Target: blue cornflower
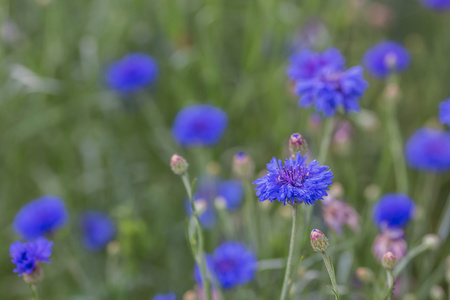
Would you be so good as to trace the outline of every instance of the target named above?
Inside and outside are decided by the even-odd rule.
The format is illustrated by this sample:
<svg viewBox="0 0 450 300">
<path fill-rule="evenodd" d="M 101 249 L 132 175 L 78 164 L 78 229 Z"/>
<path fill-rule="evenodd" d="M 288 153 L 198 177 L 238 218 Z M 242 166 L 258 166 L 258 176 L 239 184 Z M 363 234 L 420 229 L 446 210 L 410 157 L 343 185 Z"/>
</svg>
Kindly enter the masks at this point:
<svg viewBox="0 0 450 300">
<path fill-rule="evenodd" d="M 319 53 L 308 50 L 304 50 L 290 57 L 290 64 L 287 70 L 287 74 L 290 79 L 294 81 L 299 81 L 312 78 L 318 75 L 323 68 L 332 68 L 338 70 L 342 70 L 345 66 L 345 60 L 340 51 L 334 48 L 331 48 L 323 52 Z"/>
<path fill-rule="evenodd" d="M 68 218 L 68 214 L 62 199 L 54 196 L 47 195 L 34 200 L 22 207 L 15 217 L 13 224 L 14 230 L 25 239 L 30 240 L 52 233 L 64 225 Z"/>
<path fill-rule="evenodd" d="M 365 54 L 363 60 L 366 67 L 368 71 L 374 75 L 375 77 L 384 78 L 388 76 L 393 72 L 401 72 L 407 69 L 410 63 L 410 55 L 407 49 L 406 49 L 400 44 L 396 42 L 390 41 L 382 41 L 377 44 L 368 50 Z"/>
<path fill-rule="evenodd" d="M 106 73 L 106 81 L 109 87 L 123 94 L 128 94 L 141 90 L 155 81 L 158 75 L 158 66 L 156 60 L 150 56 L 139 53 L 133 53 L 125 56 L 119 60 L 111 64 Z"/>
<path fill-rule="evenodd" d="M 38 270 L 39 266 L 39 263 L 51 263 L 49 258 L 51 254 L 53 242 L 46 239 L 42 237 L 40 237 L 35 240 L 24 243 L 17 241 L 10 245 L 10 257 L 13 259 L 10 261 L 18 266 L 12 271 L 15 273 L 19 273 L 20 277 L 24 274 L 30 274 Z"/>
<path fill-rule="evenodd" d="M 228 120 L 227 115 L 224 111 L 214 106 L 205 104 L 207 105 L 194 105 L 186 107 L 177 113 L 172 129 L 173 135 L 177 141 L 179 143 L 184 146 L 208 146 L 217 144 L 226 129 Z"/>
<path fill-rule="evenodd" d="M 253 184 L 257 185 L 256 190 L 256 194 L 261 202 L 267 200 L 273 201 L 276 200 L 285 204 L 297 204 L 303 202 L 309 205 L 313 205 L 316 200 L 320 200 L 327 195 L 328 186 L 332 184 L 333 175 L 327 166 L 319 166 L 319 162 L 315 160 L 306 165 L 306 157 L 298 153 L 295 158 L 286 159 L 284 166 L 281 160 L 274 158 L 267 165 L 268 173 L 263 177 L 256 180 Z"/>
<path fill-rule="evenodd" d="M 450 126 L 450 98 L 440 103 L 439 108 L 439 119 L 442 124 Z"/>
<path fill-rule="evenodd" d="M 374 207 L 373 212 L 373 218 L 376 225 L 381 229 L 387 229 L 391 230 L 396 229 L 400 229 L 407 225 L 407 224 L 413 216 L 415 207 L 414 203 L 407 195 L 401 194 L 386 194 L 378 200 Z"/>
<path fill-rule="evenodd" d="M 440 171 L 450 171 L 450 132 L 443 131 L 436 129 L 424 127 L 416 131 L 409 139 L 406 144 L 405 154 L 408 165 L 412 168 L 420 170 L 433 172 Z"/>
<path fill-rule="evenodd" d="M 98 251 L 104 248 L 115 236 L 116 229 L 113 220 L 107 215 L 101 212 L 93 211 L 87 211 L 81 215 L 79 224 L 81 229 L 83 245 L 85 248 L 91 251 Z"/>
<path fill-rule="evenodd" d="M 220 184 L 218 190 L 218 197 L 223 198 L 225 205 L 226 209 L 230 211 L 234 211 L 238 209 L 241 205 L 243 200 L 244 190 L 242 185 L 240 181 L 236 180 L 228 180 L 230 181 L 225 181 Z"/>
<path fill-rule="evenodd" d="M 168 293 L 166 294 L 158 294 L 153 297 L 153 300 L 176 300 L 176 295 L 173 293 Z"/>
<path fill-rule="evenodd" d="M 450 0 L 422 0 L 421 2 L 427 7 L 431 9 L 438 10 L 446 10 L 450 9 Z"/>
<path fill-rule="evenodd" d="M 316 76 L 307 80 L 300 80 L 296 86 L 296 94 L 300 96 L 298 106 L 310 108 L 314 104 L 316 111 L 322 111 L 326 117 L 331 117 L 335 115 L 339 107 L 343 107 L 345 112 L 358 112 L 360 109 L 358 101 L 363 95 L 369 84 L 364 80 L 362 67 L 357 66 L 344 71 L 333 68 L 322 68 Z"/>
<path fill-rule="evenodd" d="M 236 286 L 245 284 L 253 280 L 257 264 L 257 260 L 253 252 L 249 250 L 242 244 L 238 242 L 226 242 L 216 248 L 212 256 L 208 255 L 206 257 L 208 268 L 211 275 L 223 289 L 230 289 Z M 198 283 L 201 284 L 201 278 L 198 266 L 196 266 L 195 274 L 195 278 Z"/>
</svg>

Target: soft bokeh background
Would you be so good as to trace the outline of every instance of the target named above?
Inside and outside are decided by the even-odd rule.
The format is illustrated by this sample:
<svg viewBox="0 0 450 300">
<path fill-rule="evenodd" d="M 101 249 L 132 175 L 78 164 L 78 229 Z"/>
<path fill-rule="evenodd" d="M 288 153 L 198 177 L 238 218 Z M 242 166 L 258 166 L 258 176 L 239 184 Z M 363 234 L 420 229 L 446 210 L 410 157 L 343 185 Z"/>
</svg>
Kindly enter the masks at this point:
<svg viewBox="0 0 450 300">
<path fill-rule="evenodd" d="M 185 192 L 179 178 L 169 170 L 169 158 L 175 151 L 190 161 L 192 177 L 208 172 L 231 179 L 231 159 L 236 150 L 245 150 L 253 157 L 259 172 L 272 156 L 285 157 L 287 137 L 294 132 L 300 132 L 308 138 L 312 153 L 317 153 L 322 129 L 314 129 L 308 121 L 311 112 L 297 107 L 296 98 L 291 95 L 285 70 L 289 54 L 299 47 L 310 46 L 320 51 L 330 46 L 338 47 L 347 58 L 348 66 L 358 65 L 366 49 L 382 39 L 392 39 L 403 43 L 412 54 L 412 65 L 401 77 L 402 99 L 397 112 L 404 140 L 423 124 L 437 125 L 437 103 L 450 96 L 450 14 L 432 12 L 423 8 L 418 1 L 330 1 L 154 0 L 106 1 L 8 0 L 0 4 L 1 35 L 0 58 L 0 258 L 0 299 L 27 299 L 30 289 L 12 272 L 13 266 L 8 257 L 9 244 L 18 239 L 11 226 L 14 216 L 22 205 L 44 194 L 63 197 L 70 212 L 70 223 L 52 238 L 55 242 L 51 265 L 43 266 L 46 278 L 39 286 L 44 299 L 151 299 L 156 292 L 175 291 L 179 297 L 194 286 L 192 271 L 194 265 L 185 236 Z M 354 130 L 352 139 L 343 145 L 333 144 L 327 162 L 334 172 L 335 180 L 343 185 L 345 199 L 363 216 L 363 233 L 356 235 L 349 231 L 339 237 L 330 233 L 332 243 L 343 246 L 333 254 L 339 282 L 352 286 L 356 267 L 364 266 L 382 272 L 370 249 L 377 232 L 370 219 L 372 204 L 379 194 L 396 191 L 382 114 L 383 104 L 380 96 L 385 84 L 366 74 L 371 85 L 361 103 L 364 112 L 348 116 Z M 419 206 L 419 213 L 408 229 L 409 246 L 418 245 L 423 234 L 442 230 L 448 234 L 450 177 L 446 174 L 437 176 L 410 171 L 410 194 Z M 220 143 L 213 148 L 181 149 L 173 140 L 170 130 L 175 114 L 184 106 L 195 103 L 211 103 L 224 109 L 229 115 L 229 126 Z M 159 80 L 151 89 L 125 99 L 109 90 L 104 83 L 104 71 L 110 63 L 130 52 L 143 52 L 156 58 L 160 68 Z M 89 253 L 81 247 L 77 215 L 87 209 L 98 209 L 111 213 L 118 226 L 118 243 L 99 253 Z M 439 251 L 420 256 L 408 268 L 407 287 L 421 299 L 427 299 L 430 286 L 444 283 L 445 258 L 450 248 L 446 240 Z M 263 220 L 265 245 L 259 259 L 282 258 L 287 255 L 290 221 L 280 204 L 275 203 L 268 208 L 267 220 Z M 226 295 L 228 299 L 273 299 L 278 296 L 284 269 L 260 271 L 257 281 Z M 308 298 L 327 298 L 328 279 L 319 260 L 310 267 L 322 271 L 321 280 L 312 281 L 303 293 Z M 210 253 L 225 238 L 219 223 L 207 236 L 207 249 Z M 314 225 L 323 228 L 319 204 L 315 209 Z M 364 128 L 371 115 L 378 119 L 376 127 Z M 308 245 L 302 253 L 308 258 L 313 253 Z"/>
</svg>

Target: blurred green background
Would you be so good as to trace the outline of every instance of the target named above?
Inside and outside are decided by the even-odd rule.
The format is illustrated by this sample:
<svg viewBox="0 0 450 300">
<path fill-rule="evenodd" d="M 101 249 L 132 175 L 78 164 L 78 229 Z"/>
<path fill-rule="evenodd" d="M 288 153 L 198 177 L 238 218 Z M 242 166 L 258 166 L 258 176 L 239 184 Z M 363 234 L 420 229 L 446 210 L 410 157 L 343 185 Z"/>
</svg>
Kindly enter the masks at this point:
<svg viewBox="0 0 450 300">
<path fill-rule="evenodd" d="M 185 192 L 179 178 L 169 170 L 169 158 L 175 151 L 191 162 L 191 176 L 200 176 L 206 169 L 231 179 L 231 159 L 236 150 L 245 150 L 253 157 L 259 173 L 272 156 L 285 157 L 287 139 L 292 132 L 300 132 L 308 138 L 312 153 L 317 153 L 322 130 L 312 128 L 307 119 L 311 112 L 297 107 L 297 98 L 291 95 L 285 69 L 294 44 L 313 28 L 313 47 L 319 51 L 331 46 L 341 49 L 350 67 L 359 64 L 366 49 L 382 39 L 392 39 L 403 43 L 412 54 L 412 65 L 401 77 L 402 99 L 397 112 L 404 140 L 423 124 L 437 125 L 437 103 L 450 96 L 450 15 L 426 10 L 416 1 L 335 1 L 149 0 L 90 0 L 5 0 L 0 3 L 1 46 L 0 51 L 0 258 L 0 299 L 29 299 L 28 286 L 12 272 L 13 266 L 8 257 L 9 244 L 18 239 L 11 226 L 14 216 L 22 205 L 44 194 L 53 194 L 64 198 L 70 213 L 70 223 L 56 235 L 51 265 L 44 265 L 45 279 L 39 286 L 44 299 L 151 299 L 156 292 L 175 291 L 179 297 L 194 286 L 192 271 L 194 265 L 185 236 Z M 346 199 L 363 217 L 364 233 L 357 236 L 350 232 L 333 239 L 342 244 L 349 241 L 352 245 L 333 255 L 340 282 L 353 284 L 355 267 L 364 266 L 381 269 L 369 250 L 378 231 L 370 221 L 371 204 L 367 186 L 378 187 L 380 193 L 396 191 L 382 114 L 384 105 L 381 99 L 384 83 L 365 74 L 371 85 L 360 104 L 366 113 L 348 116 L 354 128 L 353 138 L 343 147 L 333 144 L 327 163 L 344 189 Z M 193 103 L 211 103 L 224 109 L 229 115 L 229 125 L 224 137 L 216 147 L 203 149 L 181 149 L 172 138 L 170 128 L 178 109 Z M 411 195 L 425 214 L 419 215 L 409 228 L 408 239 L 411 246 L 417 244 L 424 233 L 437 232 L 449 214 L 450 176 L 437 176 L 409 171 Z M 157 58 L 161 74 L 154 88 L 125 100 L 104 85 L 104 72 L 108 65 L 129 52 L 141 52 Z M 82 249 L 77 224 L 78 214 L 88 208 L 108 211 L 117 223 L 119 248 L 93 254 Z M 449 242 L 437 252 L 419 257 L 407 270 L 413 277 L 409 287 L 420 299 L 427 299 L 430 285 L 444 283 L 445 256 L 450 250 Z M 290 222 L 275 202 L 269 209 L 264 232 L 267 243 L 263 259 L 286 257 Z M 278 296 L 284 270 L 260 271 L 258 281 L 228 294 L 226 299 L 273 299 Z M 315 281 L 306 288 L 307 299 L 325 299 L 328 278 L 323 274 L 324 285 Z M 224 237 L 218 224 L 207 236 L 210 253 Z M 376 117 L 378 127 L 364 128 L 368 115 Z M 320 207 L 316 207 L 315 225 L 321 226 Z M 307 246 L 303 253 L 307 258 L 313 252 Z M 320 262 L 312 267 L 323 271 Z M 425 181 L 432 185 L 424 191 Z"/>
</svg>

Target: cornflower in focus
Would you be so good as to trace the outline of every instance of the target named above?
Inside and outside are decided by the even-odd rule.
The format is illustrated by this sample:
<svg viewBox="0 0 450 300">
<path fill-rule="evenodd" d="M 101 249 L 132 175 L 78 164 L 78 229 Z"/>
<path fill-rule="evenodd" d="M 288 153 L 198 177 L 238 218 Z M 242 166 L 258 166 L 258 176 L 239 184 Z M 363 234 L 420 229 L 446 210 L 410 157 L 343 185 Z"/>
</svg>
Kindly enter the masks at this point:
<svg viewBox="0 0 450 300">
<path fill-rule="evenodd" d="M 400 44 L 396 42 L 390 41 L 382 41 L 377 44 L 368 50 L 365 54 L 363 60 L 366 67 L 369 72 L 374 76 L 380 78 L 384 78 L 388 77 L 392 73 L 405 71 L 408 67 L 410 63 L 410 56 L 408 51 Z"/>
<path fill-rule="evenodd" d="M 51 254 L 53 242 L 49 241 L 42 237 L 40 237 L 35 240 L 24 243 L 17 241 L 10 245 L 10 257 L 12 258 L 11 262 L 17 266 L 12 272 L 17 273 L 21 276 L 24 275 L 24 280 L 30 283 L 35 283 L 41 279 L 42 274 L 39 263 L 51 263 L 49 258 Z"/>
<path fill-rule="evenodd" d="M 333 175 L 327 166 L 320 166 L 318 162 L 314 160 L 307 165 L 305 157 L 298 153 L 295 158 L 286 159 L 284 165 L 281 160 L 274 158 L 267 165 L 268 173 L 263 177 L 256 180 L 253 184 L 257 185 L 256 190 L 256 194 L 260 201 L 268 200 L 272 202 L 276 200 L 283 203 L 284 205 L 288 204 L 295 205 L 303 202 L 309 205 L 313 205 L 316 200 L 320 200 L 327 195 L 328 186 L 332 184 Z"/>
<path fill-rule="evenodd" d="M 450 132 L 443 131 L 436 129 L 424 127 L 416 131 L 407 141 L 405 149 L 405 157 L 408 164 L 411 168 L 424 171 L 435 172 L 441 172 L 450 171 Z"/>
<path fill-rule="evenodd" d="M 344 225 L 348 226 L 355 232 L 359 232 L 360 228 L 359 224 L 360 218 L 358 214 L 355 209 L 343 201 L 337 200 L 334 196 L 330 195 L 323 198 L 322 207 L 322 212 L 325 223 L 329 227 L 339 234 L 342 234 Z"/>
<path fill-rule="evenodd" d="M 87 250 L 92 251 L 99 251 L 106 247 L 109 242 L 114 238 L 116 230 L 114 223 L 111 218 L 107 215 L 103 213 L 95 211 L 89 211 L 82 214 L 80 218 L 80 225 L 82 236 L 83 245 Z"/>
<path fill-rule="evenodd" d="M 52 234 L 66 223 L 68 218 L 68 213 L 62 199 L 54 196 L 46 195 L 32 201 L 22 207 L 15 217 L 13 224 L 14 231 L 24 238 L 24 239 L 31 240 L 41 236 Z"/>
<path fill-rule="evenodd" d="M 177 142 L 183 146 L 187 147 L 196 146 L 211 146 L 217 144 L 224 133 L 227 126 L 228 120 L 227 114 L 222 110 L 214 106 L 205 104 L 206 105 L 194 105 L 186 107 L 179 111 L 175 119 L 172 129 L 172 133 Z"/>
<path fill-rule="evenodd" d="M 111 89 L 123 94 L 129 94 L 141 90 L 150 85 L 157 79 L 158 73 L 158 66 L 156 60 L 150 56 L 139 53 L 133 53 L 127 55 L 110 65 L 106 73 L 106 82 Z"/>
<path fill-rule="evenodd" d="M 158 294 L 153 297 L 153 300 L 176 300 L 176 295 L 173 293 L 168 293 L 166 294 Z"/>
<path fill-rule="evenodd" d="M 445 10 L 449 10 L 450 8 L 450 0 L 421 0 L 422 4 L 428 8 L 438 11 Z"/>
<path fill-rule="evenodd" d="M 439 120 L 441 124 L 450 126 L 450 98 L 440 103 L 439 108 Z"/>
</svg>

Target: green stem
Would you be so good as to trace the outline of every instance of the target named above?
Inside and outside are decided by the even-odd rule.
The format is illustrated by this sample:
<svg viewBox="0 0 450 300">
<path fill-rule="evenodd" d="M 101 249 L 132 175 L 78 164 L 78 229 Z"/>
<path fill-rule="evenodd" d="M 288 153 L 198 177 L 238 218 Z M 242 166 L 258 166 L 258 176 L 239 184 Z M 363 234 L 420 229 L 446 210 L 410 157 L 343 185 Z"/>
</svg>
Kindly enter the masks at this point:
<svg viewBox="0 0 450 300">
<path fill-rule="evenodd" d="M 32 293 L 33 300 L 38 300 L 39 298 L 37 288 L 38 287 L 34 284 L 30 284 L 31 293 Z"/>
<path fill-rule="evenodd" d="M 387 271 L 388 286 L 388 290 L 386 295 L 384 299 L 386 300 L 390 300 L 391 299 L 391 295 L 393 291 L 394 283 L 394 278 L 392 272 L 393 271 Z"/>
<path fill-rule="evenodd" d="M 333 289 L 333 291 L 335 295 L 335 299 L 338 300 L 339 300 L 339 295 L 337 285 L 334 268 L 330 258 L 325 252 L 322 253 L 322 257 L 324 262 L 331 281 Z"/>
<path fill-rule="evenodd" d="M 296 228 L 297 226 L 298 205 L 296 204 L 292 206 L 292 225 L 290 241 L 289 251 L 286 269 L 281 293 L 280 300 L 284 300 L 287 299 L 288 290 L 289 282 L 293 265 L 293 259 L 295 247 Z"/>
<path fill-rule="evenodd" d="M 212 296 L 209 277 L 207 275 L 207 265 L 205 257 L 204 246 L 203 231 L 200 223 L 198 217 L 195 207 L 191 185 L 189 179 L 188 173 L 186 173 L 181 176 L 183 183 L 188 195 L 190 201 L 192 212 L 192 218 L 194 218 L 196 225 L 197 236 L 198 242 L 198 253 L 194 253 L 194 257 L 199 267 L 204 286 L 204 291 L 206 300 L 212 300 Z M 195 249 L 193 246 L 192 243 L 190 248 Z M 191 239 L 189 237 L 189 242 L 191 243 Z"/>
<path fill-rule="evenodd" d="M 416 247 L 409 251 L 405 257 L 400 260 L 393 272 L 394 277 L 397 277 L 401 272 L 407 265 L 411 260 L 421 253 L 429 249 L 429 246 L 425 244 L 420 244 L 420 245 Z"/>
<path fill-rule="evenodd" d="M 248 233 L 253 245 L 254 249 L 259 249 L 258 245 L 259 243 L 257 227 L 257 210 L 256 212 L 254 193 L 251 184 L 247 179 L 244 183 L 245 189 L 245 201 L 246 215 L 248 227 Z"/>
<path fill-rule="evenodd" d="M 318 158 L 318 161 L 322 164 L 324 164 L 326 160 L 332 136 L 333 130 L 333 128 L 334 118 L 327 118 L 324 123 L 324 130 L 321 142 L 320 147 Z"/>
</svg>

